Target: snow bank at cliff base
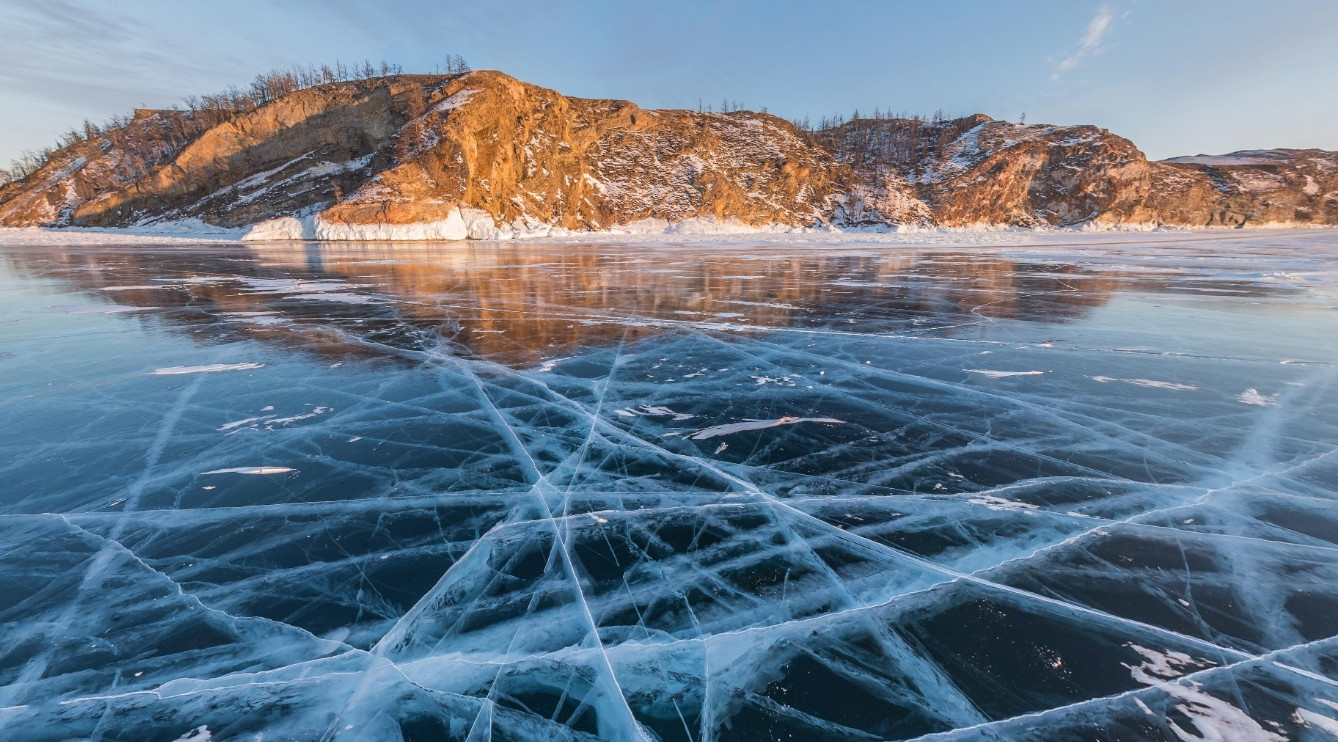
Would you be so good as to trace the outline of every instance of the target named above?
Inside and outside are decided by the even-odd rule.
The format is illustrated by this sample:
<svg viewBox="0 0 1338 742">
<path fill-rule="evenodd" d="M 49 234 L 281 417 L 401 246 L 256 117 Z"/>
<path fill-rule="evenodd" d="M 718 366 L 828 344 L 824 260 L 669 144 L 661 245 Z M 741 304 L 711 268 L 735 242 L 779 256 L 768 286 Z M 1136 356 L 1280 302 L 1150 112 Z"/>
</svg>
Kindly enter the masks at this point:
<svg viewBox="0 0 1338 742">
<path fill-rule="evenodd" d="M 674 223 L 652 219 L 599 231 L 577 232 L 541 224 L 497 225 L 489 216 L 466 208 L 438 222 L 402 225 L 370 224 L 362 225 L 325 222 L 316 217 L 280 217 L 241 229 L 174 223 L 156 228 L 95 229 L 73 228 L 0 228 L 0 246 L 192 244 L 212 243 L 324 241 L 337 242 L 458 242 L 466 239 L 482 241 L 546 241 L 571 244 L 622 243 L 753 246 L 768 245 L 819 246 L 845 244 L 900 246 L 950 245 L 1045 245 L 1129 240 L 1133 234 L 1148 242 L 1175 242 L 1224 237 L 1247 238 L 1251 232 L 1267 231 L 1272 234 L 1324 232 L 1322 227 L 1276 223 L 1253 224 L 1246 228 L 1204 228 L 1095 224 L 1061 228 L 891 226 L 879 229 L 813 228 L 778 225 L 753 226 L 701 220 Z"/>
<path fill-rule="evenodd" d="M 445 219 L 437 221 L 405 224 L 372 223 L 356 224 L 323 219 L 319 215 L 300 217 L 281 217 L 261 222 L 253 226 L 241 237 L 242 241 L 276 241 L 299 240 L 346 241 L 448 241 L 461 240 L 471 237 L 471 231 L 458 208 L 451 210 Z"/>
</svg>

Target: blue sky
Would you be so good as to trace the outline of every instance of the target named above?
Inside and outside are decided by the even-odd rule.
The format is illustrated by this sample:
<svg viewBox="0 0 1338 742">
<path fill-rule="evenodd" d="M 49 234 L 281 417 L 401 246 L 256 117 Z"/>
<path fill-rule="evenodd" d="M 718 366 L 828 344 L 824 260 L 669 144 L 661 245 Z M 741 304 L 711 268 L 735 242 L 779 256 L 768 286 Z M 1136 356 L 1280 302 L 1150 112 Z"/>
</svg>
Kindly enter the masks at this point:
<svg viewBox="0 0 1338 742">
<path fill-rule="evenodd" d="M 573 96 L 629 98 L 647 107 L 691 107 L 728 98 L 790 118 L 882 109 L 958 115 L 980 112 L 999 118 L 1066 124 L 1095 123 L 1133 140 L 1153 158 L 1256 147 L 1338 147 L 1338 1 L 1143 0 L 1008 2 L 834 2 L 680 0 L 660 3 L 602 0 L 404 0 L 376 3 L 353 0 L 233 0 L 215 3 L 176 0 L 0 0 L 0 163 L 24 150 L 52 143 L 60 131 L 88 117 L 98 121 L 137 106 L 165 107 L 193 95 L 242 84 L 268 68 L 341 59 L 397 62 L 412 71 L 430 71 L 444 53 L 462 53 L 475 68 L 493 68 Z"/>
</svg>

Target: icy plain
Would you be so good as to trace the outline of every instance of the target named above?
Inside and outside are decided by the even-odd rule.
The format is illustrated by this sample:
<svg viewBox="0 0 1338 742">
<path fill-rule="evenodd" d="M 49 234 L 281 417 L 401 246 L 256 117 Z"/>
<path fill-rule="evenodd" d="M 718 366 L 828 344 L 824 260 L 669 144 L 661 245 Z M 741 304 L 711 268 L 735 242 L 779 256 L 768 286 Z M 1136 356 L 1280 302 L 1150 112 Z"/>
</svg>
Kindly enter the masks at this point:
<svg viewBox="0 0 1338 742">
<path fill-rule="evenodd" d="M 759 244 L 205 244 L 0 246 L 0 739 L 129 741 L 726 740 L 1322 740 L 1338 732 L 1338 234 L 1320 231 L 1069 237 L 982 246 Z"/>
</svg>

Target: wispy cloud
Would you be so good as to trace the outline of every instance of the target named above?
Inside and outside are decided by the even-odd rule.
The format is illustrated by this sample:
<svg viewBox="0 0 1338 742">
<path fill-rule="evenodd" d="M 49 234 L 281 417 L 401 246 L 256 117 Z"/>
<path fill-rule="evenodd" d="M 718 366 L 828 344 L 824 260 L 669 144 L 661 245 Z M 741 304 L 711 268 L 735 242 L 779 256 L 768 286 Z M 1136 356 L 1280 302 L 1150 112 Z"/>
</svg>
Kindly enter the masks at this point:
<svg viewBox="0 0 1338 742">
<path fill-rule="evenodd" d="M 1061 74 L 1073 68 L 1085 57 L 1090 53 L 1098 49 L 1103 41 L 1110 32 L 1115 15 L 1115 7 L 1109 4 L 1103 4 L 1099 9 L 1096 15 L 1091 21 L 1079 42 L 1077 50 L 1070 56 L 1058 62 L 1051 62 L 1054 69 L 1052 77 L 1057 79 Z"/>
</svg>

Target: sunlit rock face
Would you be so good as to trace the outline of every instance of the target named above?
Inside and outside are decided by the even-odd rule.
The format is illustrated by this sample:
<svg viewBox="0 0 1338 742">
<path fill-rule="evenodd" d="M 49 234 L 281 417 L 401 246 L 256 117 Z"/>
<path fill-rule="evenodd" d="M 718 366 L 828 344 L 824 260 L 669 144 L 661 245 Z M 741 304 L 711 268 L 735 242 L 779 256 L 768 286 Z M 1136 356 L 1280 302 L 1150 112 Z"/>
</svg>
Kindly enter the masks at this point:
<svg viewBox="0 0 1338 742">
<path fill-rule="evenodd" d="M 963 227 L 1001 225 L 1036 227 L 1144 228 L 1160 226 L 1212 227 L 1338 225 L 1338 154 L 1321 150 L 1256 150 L 1221 156 L 1196 156 L 1151 163 L 1131 141 L 1095 126 L 1022 125 L 979 115 L 937 122 L 897 118 L 857 119 L 816 133 L 817 142 L 856 169 L 863 183 L 895 182 L 921 204 L 927 221 L 944 226 Z"/>
<path fill-rule="evenodd" d="M 644 110 L 627 101 L 571 98 L 488 70 L 461 76 L 406 75 L 327 85 L 300 91 L 215 126 L 204 126 L 184 113 L 151 114 L 181 123 L 187 135 L 162 125 L 159 138 L 108 136 L 63 150 L 34 178 L 0 189 L 0 226 L 117 226 L 194 219 L 225 227 L 244 227 L 284 216 L 306 222 L 306 229 L 282 238 L 365 239 L 461 239 L 546 233 L 555 230 L 664 230 L 671 223 L 701 223 L 712 229 L 826 225 L 839 216 L 839 204 L 856 185 L 856 175 L 782 119 L 759 112 L 707 113 Z M 905 221 L 900 211 L 914 204 L 886 195 L 863 211 L 880 223 Z M 121 174 L 114 166 L 160 139 L 166 155 L 131 173 Z M 461 222 L 458 234 L 420 228 L 453 220 Z"/>
<path fill-rule="evenodd" d="M 1317 739 L 1338 720 L 1338 394 L 1338 246 L 1324 233 L 1219 237 L 1084 238 L 990 248 L 760 247 L 729 255 L 717 248 L 571 245 L 397 247 L 393 245 L 0 249 L 0 586 L 0 737 L 7 740 L 948 739 Z"/>
<path fill-rule="evenodd" d="M 1338 154 L 1316 150 L 1268 150 L 1150 162 L 1132 142 L 1095 126 L 1021 125 L 977 115 L 952 120 L 858 119 L 810 133 L 766 112 L 738 111 L 723 113 L 643 109 L 629 101 L 573 98 L 489 70 L 459 75 L 404 75 L 331 83 L 283 95 L 254 110 L 214 118 L 202 112 L 142 111 L 124 126 L 62 149 L 27 179 L 0 187 L 0 227 L 231 228 L 251 240 L 444 240 L 518 238 L 590 232 L 725 232 L 953 227 L 1057 227 L 1128 228 L 1338 224 Z"/>
</svg>

